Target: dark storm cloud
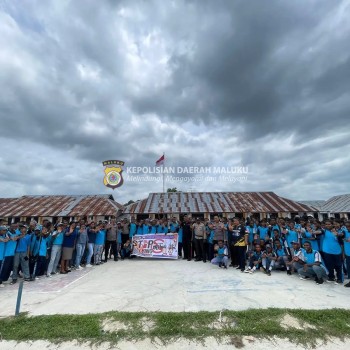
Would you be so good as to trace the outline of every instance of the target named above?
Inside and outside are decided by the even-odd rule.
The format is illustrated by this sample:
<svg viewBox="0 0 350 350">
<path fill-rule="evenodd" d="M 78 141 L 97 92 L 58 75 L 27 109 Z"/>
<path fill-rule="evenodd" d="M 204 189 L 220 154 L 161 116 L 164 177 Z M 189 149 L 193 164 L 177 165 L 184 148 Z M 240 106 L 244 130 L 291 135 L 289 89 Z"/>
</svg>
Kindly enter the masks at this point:
<svg viewBox="0 0 350 350">
<path fill-rule="evenodd" d="M 317 133 L 325 122 L 324 130 L 328 130 L 330 113 L 323 110 L 326 102 L 342 95 L 347 84 L 349 54 L 344 51 L 350 34 L 348 25 L 343 30 L 347 33 L 334 42 L 332 33 L 323 31 L 322 22 L 326 26 L 337 17 L 336 9 L 342 6 L 339 2 L 337 5 L 328 1 L 292 2 L 270 1 L 266 2 L 252 1 L 223 1 L 219 2 L 206 2 L 206 6 L 202 6 L 196 1 L 182 7 L 186 13 L 186 6 L 197 6 L 199 19 L 193 16 L 195 24 L 201 24 L 192 28 L 179 28 L 178 32 L 172 33 L 174 42 L 184 36 L 192 49 L 187 52 L 172 54 L 169 62 L 172 69 L 172 81 L 166 88 L 154 93 L 147 91 L 142 95 L 131 97 L 135 109 L 138 113 L 155 111 L 170 118 L 201 120 L 210 125 L 213 120 L 221 120 L 231 125 L 244 124 L 246 132 L 256 137 L 271 133 L 288 131 L 300 134 L 312 133 L 306 126 L 318 119 Z M 344 121 L 348 126 L 348 120 L 344 114 L 344 110 L 340 110 L 331 118 L 336 122 Z M 334 60 L 329 66 L 326 62 L 328 58 L 333 61 L 335 52 L 341 52 L 345 57 L 341 60 Z M 324 70 L 319 77 L 315 67 L 324 62 Z M 307 53 L 315 46 L 321 46 L 313 52 Z M 346 111 L 350 107 L 348 102 L 344 107 Z"/>
<path fill-rule="evenodd" d="M 332 193 L 346 191 L 347 150 L 350 102 L 348 87 L 350 53 L 347 49 L 350 32 L 350 9 L 346 1 L 202 1 L 89 1 L 33 1 L 29 2 L 7 1 L 0 5 L 0 84 L 4 87 L 0 96 L 1 140 L 6 147 L 1 158 L 0 176 L 2 195 L 20 195 L 26 193 L 100 193 L 106 191 L 101 182 L 102 160 L 118 158 L 125 161 L 127 166 L 152 166 L 165 151 L 167 164 L 173 166 L 232 166 L 247 165 L 251 168 L 250 180 L 244 184 L 213 183 L 196 185 L 196 190 L 273 190 L 288 197 L 304 198 L 307 192 L 310 197 L 327 198 Z M 149 191 L 161 191 L 159 183 L 135 183 L 119 188 L 120 202 L 145 197 Z M 192 185 L 175 183 L 170 186 L 185 190 Z M 314 186 L 312 179 L 323 186 Z"/>
</svg>

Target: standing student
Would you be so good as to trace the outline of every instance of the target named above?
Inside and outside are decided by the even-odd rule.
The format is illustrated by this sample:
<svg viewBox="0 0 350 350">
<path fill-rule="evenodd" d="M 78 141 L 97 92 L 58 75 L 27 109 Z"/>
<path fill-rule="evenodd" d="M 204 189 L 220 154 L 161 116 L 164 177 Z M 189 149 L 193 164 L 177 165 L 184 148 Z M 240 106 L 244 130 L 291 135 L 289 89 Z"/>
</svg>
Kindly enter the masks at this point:
<svg viewBox="0 0 350 350">
<path fill-rule="evenodd" d="M 69 261 L 72 259 L 76 236 L 77 236 L 77 232 L 76 223 L 72 222 L 69 227 L 69 228 L 64 234 L 63 242 L 62 247 L 61 268 L 60 271 L 61 274 L 66 274 L 71 271 L 69 268 Z"/>
<path fill-rule="evenodd" d="M 96 235 L 95 245 L 94 248 L 94 257 L 95 265 L 99 265 L 104 262 L 102 262 L 102 253 L 103 247 L 105 243 L 106 233 L 105 229 L 104 229 L 102 224 L 97 227 L 98 231 Z"/>
<path fill-rule="evenodd" d="M 46 226 L 43 226 L 40 234 L 40 238 L 38 248 L 38 256 L 34 272 L 34 277 L 37 278 L 44 275 L 45 274 L 46 266 L 46 261 L 48 254 L 48 247 L 49 241 L 50 239 L 48 230 Z"/>
<path fill-rule="evenodd" d="M 206 262 L 206 255 L 204 249 L 204 240 L 205 242 L 207 238 L 206 235 L 206 231 L 204 223 L 198 218 L 197 219 L 195 223 L 194 223 L 192 227 L 194 234 L 195 249 L 196 253 L 196 257 L 195 261 L 201 261 Z"/>
<path fill-rule="evenodd" d="M 76 244 L 76 251 L 75 268 L 79 270 L 83 269 L 82 268 L 81 265 L 81 261 L 85 251 L 88 241 L 88 237 L 87 230 L 85 224 L 81 224 L 77 233 Z"/>
<path fill-rule="evenodd" d="M 131 218 L 130 228 L 129 235 L 129 239 L 132 240 L 133 236 L 136 235 L 137 231 L 137 225 L 135 221 L 135 218 Z"/>
<path fill-rule="evenodd" d="M 347 271 L 347 276 L 349 280 L 350 280 L 350 221 L 348 221 L 345 223 L 345 227 L 343 231 L 344 233 L 344 238 L 343 236 L 344 242 L 344 254 L 346 263 Z M 350 281 L 348 283 L 343 286 L 347 287 L 350 287 Z"/>
<path fill-rule="evenodd" d="M 342 251 L 340 243 L 340 235 L 328 219 L 325 223 L 325 228 L 323 236 L 323 244 L 322 248 L 324 256 L 324 261 L 329 273 L 328 276 L 328 282 L 334 282 L 337 284 L 342 283 L 342 259 L 341 257 Z M 336 273 L 336 280 L 335 277 L 334 270 Z"/>
<path fill-rule="evenodd" d="M 86 267 L 92 267 L 91 262 L 92 257 L 94 253 L 94 249 L 97 231 L 98 231 L 96 227 L 95 226 L 95 222 L 91 222 L 87 231 L 88 235 L 88 253 L 87 258 Z"/>
<path fill-rule="evenodd" d="M 23 273 L 25 281 L 30 281 L 29 265 L 30 245 L 30 240 L 31 236 L 27 234 L 27 227 L 24 225 L 19 225 L 20 234 L 15 252 L 14 258 L 13 269 L 12 280 L 11 284 L 16 283 L 18 278 L 18 270 L 20 264 Z"/>
<path fill-rule="evenodd" d="M 17 224 L 11 224 L 10 229 L 6 234 L 7 238 L 4 239 L 5 243 L 4 254 L 2 265 L 0 272 L 0 287 L 4 287 L 4 286 L 3 282 L 7 281 L 9 279 L 12 269 L 13 271 L 13 266 L 15 251 L 17 246 L 17 242 L 21 234 L 17 229 Z"/>
<path fill-rule="evenodd" d="M 52 244 L 50 261 L 48 266 L 47 273 L 47 277 L 52 277 L 50 276 L 57 273 L 58 262 L 59 263 L 61 257 L 62 247 L 64 235 L 63 228 L 63 223 L 58 223 L 57 228 L 53 233 L 51 237 Z"/>
</svg>

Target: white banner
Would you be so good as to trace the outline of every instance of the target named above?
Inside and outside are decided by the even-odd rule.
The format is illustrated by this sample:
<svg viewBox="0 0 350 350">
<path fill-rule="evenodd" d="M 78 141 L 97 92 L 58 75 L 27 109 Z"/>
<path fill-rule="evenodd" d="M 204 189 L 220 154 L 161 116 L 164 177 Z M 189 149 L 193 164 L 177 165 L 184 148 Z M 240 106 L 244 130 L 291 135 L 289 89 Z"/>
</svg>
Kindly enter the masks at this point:
<svg viewBox="0 0 350 350">
<path fill-rule="evenodd" d="M 135 235 L 132 240 L 133 249 L 132 255 L 143 257 L 155 258 L 178 259 L 178 233 L 170 233 L 168 234 L 155 234 L 139 235 Z"/>
</svg>

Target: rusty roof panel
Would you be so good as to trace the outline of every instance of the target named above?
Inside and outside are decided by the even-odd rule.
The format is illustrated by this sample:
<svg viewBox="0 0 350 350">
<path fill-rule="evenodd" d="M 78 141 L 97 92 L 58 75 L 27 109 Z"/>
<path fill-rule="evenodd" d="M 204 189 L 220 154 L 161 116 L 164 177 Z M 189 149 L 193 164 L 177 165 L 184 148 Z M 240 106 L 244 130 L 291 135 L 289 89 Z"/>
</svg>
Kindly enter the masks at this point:
<svg viewBox="0 0 350 350">
<path fill-rule="evenodd" d="M 124 213 L 128 213 L 137 214 L 141 213 L 145 214 L 158 213 L 182 213 L 191 212 L 195 213 L 200 212 L 218 213 L 223 212 L 233 213 L 237 212 L 254 213 L 259 213 L 263 212 L 267 213 L 282 212 L 313 212 L 318 210 L 314 208 L 288 199 L 277 196 L 274 192 L 197 192 L 193 193 L 187 192 L 178 192 L 176 193 L 150 193 L 148 198 L 142 201 L 136 206 L 132 205 L 125 208 Z M 169 201 L 173 202 L 177 201 L 176 206 L 168 205 Z"/>
<path fill-rule="evenodd" d="M 122 206 L 113 200 L 107 195 L 85 196 L 77 196 L 71 195 L 63 196 L 25 196 L 9 200 L 3 199 L 0 202 L 0 216 L 9 217 L 46 217 L 63 216 L 104 215 L 108 216 L 112 215 L 116 215 L 116 213 Z"/>
</svg>

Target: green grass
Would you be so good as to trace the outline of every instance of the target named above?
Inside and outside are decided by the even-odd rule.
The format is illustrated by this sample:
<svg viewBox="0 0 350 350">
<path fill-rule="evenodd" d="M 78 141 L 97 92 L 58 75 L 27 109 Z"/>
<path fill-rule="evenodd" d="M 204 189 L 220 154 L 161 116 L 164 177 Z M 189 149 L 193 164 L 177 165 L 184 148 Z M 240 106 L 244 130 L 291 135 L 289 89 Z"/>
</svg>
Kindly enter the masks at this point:
<svg viewBox="0 0 350 350">
<path fill-rule="evenodd" d="M 54 342 L 76 339 L 82 341 L 100 342 L 104 341 L 115 343 L 121 340 L 138 340 L 146 338 L 154 339 L 156 338 L 165 343 L 183 338 L 201 341 L 207 337 L 212 336 L 219 339 L 225 336 L 231 337 L 232 341 L 238 344 L 242 336 L 252 336 L 260 338 L 267 338 L 275 336 L 282 338 L 286 338 L 295 343 L 314 345 L 318 339 L 326 341 L 329 337 L 336 337 L 342 339 L 350 335 L 350 310 L 337 309 L 325 310 L 273 309 L 251 309 L 246 311 L 223 311 L 221 316 L 225 321 L 219 330 L 212 327 L 213 322 L 218 322 L 220 312 L 185 312 L 181 313 L 161 312 L 109 312 L 101 314 L 75 315 L 53 315 L 29 317 L 25 314 L 15 317 L 0 319 L 0 334 L 2 339 L 22 341 L 27 340 L 48 340 Z M 280 320 L 287 314 L 297 318 L 301 325 L 308 324 L 317 328 L 313 329 L 305 327 L 301 330 L 293 328 L 285 329 L 280 325 Z M 106 318 L 126 324 L 129 330 L 120 329 L 114 332 L 105 332 L 102 328 L 102 323 Z M 153 323 L 153 327 L 147 330 L 142 329 L 142 322 L 145 318 Z"/>
</svg>

